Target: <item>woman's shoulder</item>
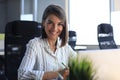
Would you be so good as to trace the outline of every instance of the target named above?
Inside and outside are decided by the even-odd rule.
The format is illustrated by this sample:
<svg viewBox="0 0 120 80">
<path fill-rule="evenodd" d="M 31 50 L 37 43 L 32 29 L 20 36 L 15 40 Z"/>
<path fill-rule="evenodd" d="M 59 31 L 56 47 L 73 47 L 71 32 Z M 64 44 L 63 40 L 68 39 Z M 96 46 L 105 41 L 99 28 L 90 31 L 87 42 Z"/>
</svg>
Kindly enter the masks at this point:
<svg viewBox="0 0 120 80">
<path fill-rule="evenodd" d="M 37 46 L 38 45 L 42 47 L 45 46 L 46 42 L 44 38 L 43 40 L 41 37 L 36 37 L 32 39 L 27 43 L 31 45 L 36 45 Z"/>
<path fill-rule="evenodd" d="M 41 37 L 36 37 L 34 38 L 30 40 L 29 40 L 28 44 L 35 45 L 41 43 L 41 44 L 45 42 L 44 41 Z"/>
<path fill-rule="evenodd" d="M 67 42 L 66 45 L 65 44 L 64 48 L 70 48 L 71 47 Z"/>
<path fill-rule="evenodd" d="M 44 40 L 40 37 L 35 37 L 28 42 L 31 42 L 33 43 L 38 42 L 43 42 Z"/>
</svg>

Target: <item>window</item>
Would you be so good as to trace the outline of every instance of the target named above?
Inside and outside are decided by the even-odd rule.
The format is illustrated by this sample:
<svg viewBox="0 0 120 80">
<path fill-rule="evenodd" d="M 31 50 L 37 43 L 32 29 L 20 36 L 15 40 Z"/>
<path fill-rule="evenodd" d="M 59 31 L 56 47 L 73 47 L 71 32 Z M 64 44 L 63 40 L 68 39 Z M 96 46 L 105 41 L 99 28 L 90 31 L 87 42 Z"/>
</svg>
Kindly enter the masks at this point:
<svg viewBox="0 0 120 80">
<path fill-rule="evenodd" d="M 69 0 L 69 29 L 72 30 L 76 31 L 77 35 L 77 44 L 82 45 L 98 45 L 97 36 L 97 26 L 101 23 L 110 23 L 110 0 Z"/>
<path fill-rule="evenodd" d="M 111 23 L 114 28 L 113 27 L 114 33 L 114 38 L 117 45 L 120 45 L 120 30 L 119 32 L 120 28 L 120 21 L 119 23 L 120 19 L 120 0 L 111 0 Z"/>
</svg>

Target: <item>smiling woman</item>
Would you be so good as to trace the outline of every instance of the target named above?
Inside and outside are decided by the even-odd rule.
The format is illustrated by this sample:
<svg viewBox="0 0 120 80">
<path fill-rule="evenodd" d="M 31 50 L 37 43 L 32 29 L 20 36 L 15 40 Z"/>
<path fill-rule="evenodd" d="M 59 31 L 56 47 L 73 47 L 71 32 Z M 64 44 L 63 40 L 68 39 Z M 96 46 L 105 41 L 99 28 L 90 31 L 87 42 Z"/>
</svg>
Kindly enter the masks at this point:
<svg viewBox="0 0 120 80">
<path fill-rule="evenodd" d="M 62 64 L 63 63 L 67 66 L 70 60 L 70 58 L 75 58 L 77 55 L 78 54 L 74 51 L 73 50 L 67 42 L 68 42 L 68 30 L 66 21 L 66 15 L 63 8 L 58 5 L 52 4 L 45 9 L 45 10 L 43 14 L 42 21 L 42 26 L 41 24 L 42 32 L 42 36 L 40 37 L 36 37 L 28 42 L 26 51 L 20 66 L 18 70 L 18 80 L 34 79 L 37 80 L 59 80 L 59 78 L 65 78 L 61 80 L 66 80 L 69 74 L 69 68 L 67 67 L 64 67 Z"/>
<path fill-rule="evenodd" d="M 56 41 L 58 37 L 61 33 L 63 29 L 64 25 L 63 27 L 64 24 L 63 21 L 58 18 L 57 16 L 53 15 L 49 15 L 47 19 L 44 21 L 43 25 L 46 32 L 48 38 L 48 42 L 50 42 L 50 40 Z"/>
</svg>

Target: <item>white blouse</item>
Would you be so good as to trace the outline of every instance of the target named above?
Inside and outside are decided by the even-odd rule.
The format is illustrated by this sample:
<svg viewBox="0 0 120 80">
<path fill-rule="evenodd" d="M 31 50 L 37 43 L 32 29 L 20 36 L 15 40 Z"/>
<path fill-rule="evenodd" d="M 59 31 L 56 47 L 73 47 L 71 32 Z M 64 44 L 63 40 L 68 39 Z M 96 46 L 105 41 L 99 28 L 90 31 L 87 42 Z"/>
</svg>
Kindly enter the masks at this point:
<svg viewBox="0 0 120 80">
<path fill-rule="evenodd" d="M 57 48 L 55 52 L 51 51 L 51 50 L 48 43 L 46 39 L 42 39 L 39 37 L 37 37 L 29 41 L 29 43 L 27 45 L 27 49 L 25 53 L 25 56 L 24 56 L 22 61 L 18 70 L 18 80 L 32 80 L 30 79 L 38 80 L 42 80 L 42 79 L 44 72 L 49 71 L 58 71 L 60 69 L 66 68 L 61 64 L 64 63 L 66 65 L 68 65 L 68 61 L 71 59 L 69 58 L 76 57 L 77 53 L 74 51 L 73 50 L 68 44 L 66 46 L 62 47 L 60 47 L 60 41 L 57 42 Z"/>
</svg>

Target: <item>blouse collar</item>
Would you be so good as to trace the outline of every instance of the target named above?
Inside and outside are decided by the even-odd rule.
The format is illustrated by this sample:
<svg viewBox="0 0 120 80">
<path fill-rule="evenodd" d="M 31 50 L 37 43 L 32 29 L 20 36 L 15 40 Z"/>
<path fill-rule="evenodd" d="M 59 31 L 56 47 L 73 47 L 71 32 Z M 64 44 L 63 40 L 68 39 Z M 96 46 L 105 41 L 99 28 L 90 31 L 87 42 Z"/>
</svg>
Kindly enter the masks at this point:
<svg viewBox="0 0 120 80">
<path fill-rule="evenodd" d="M 45 47 L 44 47 L 48 54 L 49 54 L 55 58 L 56 58 L 56 54 L 57 55 L 55 50 L 55 55 L 54 53 L 53 55 L 54 52 L 51 50 L 48 42 L 47 39 L 42 40 L 46 43 L 44 43 L 45 45 Z M 59 47 L 60 48 L 61 43 L 60 45 L 61 41 L 58 37 L 56 48 L 57 48 L 56 51 Z"/>
<path fill-rule="evenodd" d="M 57 41 L 56 48 L 60 48 L 61 42 L 60 38 L 58 38 Z M 47 46 L 45 47 L 49 48 L 50 48 L 50 47 L 49 43 L 47 39 L 45 39 L 45 40 L 47 44 L 46 43 Z"/>
</svg>

